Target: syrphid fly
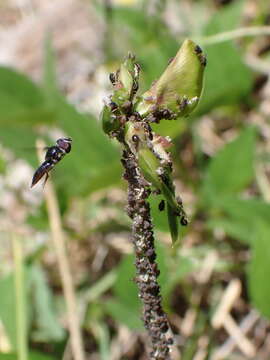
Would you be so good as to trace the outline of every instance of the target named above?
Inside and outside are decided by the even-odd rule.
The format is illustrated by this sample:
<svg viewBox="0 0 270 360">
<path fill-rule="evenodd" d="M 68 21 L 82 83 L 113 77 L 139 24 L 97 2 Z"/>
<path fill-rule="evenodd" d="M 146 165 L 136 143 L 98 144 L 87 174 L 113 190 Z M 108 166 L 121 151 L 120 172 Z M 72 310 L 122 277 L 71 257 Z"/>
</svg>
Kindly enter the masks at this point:
<svg viewBox="0 0 270 360">
<path fill-rule="evenodd" d="M 72 139 L 70 138 L 60 138 L 56 141 L 56 145 L 47 148 L 47 151 L 45 155 L 45 160 L 38 168 L 35 172 L 32 179 L 31 187 L 38 183 L 41 178 L 45 175 L 45 179 L 44 184 L 44 186 L 49 176 L 48 174 L 51 169 L 68 153 L 71 151 L 71 147 Z"/>
</svg>

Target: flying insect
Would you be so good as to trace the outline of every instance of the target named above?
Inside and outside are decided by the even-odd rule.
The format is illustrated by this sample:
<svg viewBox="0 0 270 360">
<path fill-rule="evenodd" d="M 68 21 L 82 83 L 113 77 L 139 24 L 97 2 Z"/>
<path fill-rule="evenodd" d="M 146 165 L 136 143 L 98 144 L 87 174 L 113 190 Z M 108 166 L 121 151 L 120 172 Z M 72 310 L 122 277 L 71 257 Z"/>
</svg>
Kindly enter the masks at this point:
<svg viewBox="0 0 270 360">
<path fill-rule="evenodd" d="M 48 147 L 45 156 L 45 160 L 37 169 L 34 174 L 32 179 L 31 188 L 39 182 L 45 174 L 45 177 L 44 186 L 48 178 L 50 170 L 68 153 L 71 151 L 72 138 L 60 138 L 56 141 L 56 145 Z"/>
</svg>

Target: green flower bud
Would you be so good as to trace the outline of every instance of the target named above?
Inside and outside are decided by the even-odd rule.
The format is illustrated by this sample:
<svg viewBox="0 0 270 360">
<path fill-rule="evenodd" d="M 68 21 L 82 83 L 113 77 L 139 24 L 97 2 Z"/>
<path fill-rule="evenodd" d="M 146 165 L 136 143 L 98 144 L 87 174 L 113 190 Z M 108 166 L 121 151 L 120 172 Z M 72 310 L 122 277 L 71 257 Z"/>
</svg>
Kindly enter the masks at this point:
<svg viewBox="0 0 270 360">
<path fill-rule="evenodd" d="M 135 95 L 138 87 L 139 66 L 135 62 L 135 57 L 129 54 L 129 55 L 114 76 L 114 90 L 115 90 L 113 95 L 112 100 L 120 106 L 128 100 L 132 100 L 134 95 Z"/>
<path fill-rule="evenodd" d="M 103 109 L 100 116 L 102 123 L 103 131 L 108 135 L 110 135 L 110 133 L 119 129 L 120 127 L 120 123 L 118 118 L 113 112 L 110 106 L 108 105 L 104 105 Z"/>
<path fill-rule="evenodd" d="M 175 116 L 173 117 L 188 115 L 192 112 L 199 102 L 203 86 L 203 76 L 206 63 L 206 59 L 201 50 L 200 47 L 190 40 L 185 40 L 175 57 L 170 63 L 162 75 L 152 86 L 147 92 L 142 95 L 141 99 L 138 103 L 136 109 L 143 117 L 155 109 L 156 110 L 160 110 L 169 109 Z"/>
<path fill-rule="evenodd" d="M 145 130 L 142 123 L 140 122 L 132 122 L 130 121 L 126 123 L 125 128 L 125 140 L 132 152 L 136 155 L 138 154 L 138 150 L 145 147 L 147 148 L 146 144 L 147 140 Z"/>
<path fill-rule="evenodd" d="M 123 88 L 126 92 L 129 95 L 131 92 L 133 83 L 133 79 L 132 76 L 127 67 L 126 61 L 125 60 L 124 64 L 121 64 L 119 72 L 119 80 L 123 86 Z"/>
<path fill-rule="evenodd" d="M 125 126 L 125 141 L 133 153 L 137 157 L 139 168 L 144 178 L 155 188 L 160 191 L 167 203 L 167 214 L 170 231 L 173 244 L 178 240 L 179 219 L 182 215 L 182 210 L 176 198 L 170 167 L 166 166 L 170 161 L 169 157 L 165 149 L 170 144 L 169 139 L 154 135 L 153 139 L 151 141 L 147 136 L 144 126 L 142 122 L 127 122 Z"/>
<path fill-rule="evenodd" d="M 147 144 L 147 138 L 142 123 L 138 122 L 136 123 L 128 122 L 126 125 L 125 140 L 131 150 L 136 156 L 138 160 L 138 164 L 146 180 L 150 182 L 153 186 L 162 191 L 166 199 L 175 210 L 176 212 L 179 210 L 179 206 L 176 201 L 170 173 L 166 168 L 166 166 L 161 165 L 160 161 L 153 152 L 154 151 L 150 150 Z M 162 182 L 162 177 L 167 179 L 166 183 Z M 160 176 L 162 172 L 163 176 Z"/>
<path fill-rule="evenodd" d="M 168 223 L 170 230 L 172 240 L 173 244 L 178 240 L 179 218 L 181 210 L 176 200 L 175 195 L 174 187 L 172 183 L 171 174 L 165 169 L 161 167 L 159 162 L 153 153 L 149 149 L 145 148 L 141 148 L 138 152 L 138 163 L 144 177 L 148 181 L 157 189 L 161 191 L 161 193 L 164 197 L 167 203 L 167 213 Z M 161 172 L 163 175 L 159 176 Z"/>
</svg>

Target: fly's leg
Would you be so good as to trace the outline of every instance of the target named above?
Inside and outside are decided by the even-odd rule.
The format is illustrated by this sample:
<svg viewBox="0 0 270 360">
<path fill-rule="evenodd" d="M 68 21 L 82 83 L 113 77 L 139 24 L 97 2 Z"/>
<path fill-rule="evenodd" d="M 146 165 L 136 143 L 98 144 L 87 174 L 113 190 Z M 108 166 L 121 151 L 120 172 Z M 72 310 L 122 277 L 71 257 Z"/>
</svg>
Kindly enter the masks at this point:
<svg viewBox="0 0 270 360">
<path fill-rule="evenodd" d="M 44 188 L 46 183 L 49 177 L 49 175 L 46 171 L 45 175 L 45 179 L 43 183 L 43 190 Z"/>
</svg>

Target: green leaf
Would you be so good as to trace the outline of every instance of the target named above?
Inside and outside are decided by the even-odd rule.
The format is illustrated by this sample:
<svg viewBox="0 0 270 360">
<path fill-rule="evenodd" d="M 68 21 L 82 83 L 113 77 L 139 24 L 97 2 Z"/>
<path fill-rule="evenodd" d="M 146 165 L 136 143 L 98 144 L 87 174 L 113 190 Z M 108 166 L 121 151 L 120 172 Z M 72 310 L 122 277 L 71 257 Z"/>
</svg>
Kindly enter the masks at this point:
<svg viewBox="0 0 270 360">
<path fill-rule="evenodd" d="M 73 147 L 71 152 L 57 167 L 57 176 L 56 178 L 58 185 L 70 194 L 79 194 L 86 193 L 91 191 L 91 179 L 101 176 L 104 169 L 114 175 L 105 181 L 106 185 L 115 183 L 120 174 L 115 169 L 116 160 L 119 161 L 119 154 L 117 148 L 108 140 L 101 127 L 93 116 L 80 113 L 62 97 L 60 95 L 55 101 L 55 109 L 57 113 L 57 123 L 73 140 Z"/>
<path fill-rule="evenodd" d="M 241 49 L 237 48 L 231 41 L 210 45 L 203 48 L 207 56 L 209 66 L 206 67 L 205 76 L 205 87 L 201 102 L 195 114 L 202 114 L 210 110 L 214 107 L 225 105 L 238 103 L 241 101 L 246 101 L 246 97 L 250 93 L 252 86 L 252 74 L 250 70 L 244 63 L 242 59 Z M 236 1 L 215 13 L 206 26 L 204 33 L 205 36 L 213 35 L 224 31 L 231 30 L 237 27 L 241 20 L 243 1 Z"/>
<path fill-rule="evenodd" d="M 87 302 L 91 303 L 95 301 L 98 301 L 99 299 L 103 294 L 104 293 L 110 289 L 111 289 L 117 278 L 116 270 L 114 269 L 109 272 L 106 273 L 102 278 L 97 281 L 90 287 L 86 289 L 83 295 L 87 300 Z"/>
<path fill-rule="evenodd" d="M 33 166 L 37 166 L 38 162 L 35 147 L 35 141 L 37 137 L 34 131 L 31 127 L 22 125 L 12 124 L 8 126 L 0 126 L 0 140 L 3 145 L 12 150 L 15 156 L 22 158 L 29 162 Z M 29 187 L 30 185 L 30 178 L 29 180 Z"/>
<path fill-rule="evenodd" d="M 234 196 L 221 196 L 216 198 L 214 204 L 215 209 L 222 211 L 228 216 L 224 220 L 223 218 L 211 221 L 210 224 L 215 225 L 216 220 L 220 226 L 231 235 L 243 241 L 251 244 L 256 241 L 256 237 L 254 225 L 255 219 L 259 219 L 266 224 L 270 224 L 270 204 L 264 202 L 258 199 L 241 199 Z"/>
<path fill-rule="evenodd" d="M 163 291 L 168 283 L 170 283 L 171 277 L 170 271 L 169 270 L 168 259 L 169 255 L 168 252 L 168 248 L 163 245 L 158 241 L 156 241 L 155 246 L 156 251 L 157 255 L 156 262 L 157 260 L 159 271 L 160 269 L 160 275 L 158 278 L 158 283 L 160 284 L 161 290 L 162 295 L 164 295 L 164 291 Z"/>
<path fill-rule="evenodd" d="M 30 80 L 25 76 L 7 67 L 0 67 L 0 106 L 1 110 L 0 115 L 0 126 L 4 124 L 6 125 L 12 121 L 12 125 L 16 122 L 18 124 L 24 123 L 29 124 L 37 123 L 43 121 L 50 122 L 54 120 L 50 110 L 47 105 L 41 90 Z"/>
<path fill-rule="evenodd" d="M 243 12 L 243 7 L 244 3 L 243 0 L 236 1 L 238 2 L 233 2 L 227 6 L 214 13 L 214 14 L 206 25 L 204 31 L 205 36 L 214 35 L 220 32 L 232 30 L 235 28 L 237 28 L 240 23 Z"/>
<path fill-rule="evenodd" d="M 41 272 L 40 268 L 29 266 L 25 267 L 25 281 L 27 293 L 27 308 L 28 314 L 27 318 L 29 325 L 33 319 L 38 329 L 36 335 L 38 335 L 39 340 L 49 339 L 57 340 L 62 339 L 63 331 L 60 327 L 55 318 L 51 307 L 49 290 L 46 286 L 44 276 Z M 16 349 L 16 302 L 14 294 L 14 280 L 13 273 L 0 279 L 0 318 L 3 324 L 8 337 L 13 349 Z M 35 359 L 34 354 L 32 359 Z"/>
<path fill-rule="evenodd" d="M 124 324 L 131 329 L 138 330 L 143 330 L 143 326 L 141 321 L 140 318 L 141 314 L 140 313 L 140 307 L 132 308 L 131 308 L 125 303 L 121 303 L 121 301 L 113 300 L 107 300 L 104 304 L 107 311 L 115 320 L 123 324 Z"/>
<path fill-rule="evenodd" d="M 155 195 L 151 194 L 149 198 L 149 200 L 151 211 L 151 215 L 153 220 L 154 228 L 164 232 L 169 232 L 170 230 L 169 229 L 167 217 L 166 208 L 162 211 L 159 210 L 159 205 L 160 201 L 164 199 L 164 195 Z"/>
<path fill-rule="evenodd" d="M 15 307 L 14 284 L 14 280 L 13 276 L 9 275 L 0 279 L 0 318 L 4 326 L 6 333 L 14 350 L 16 347 L 16 314 Z"/>
<path fill-rule="evenodd" d="M 29 360 L 55 360 L 55 358 L 47 355 L 42 354 L 38 352 L 33 351 L 29 353 Z M 17 355 L 15 354 L 0 354 L 0 360 L 19 360 Z"/>
<path fill-rule="evenodd" d="M 109 360 L 110 358 L 111 353 L 110 346 L 110 332 L 108 326 L 104 323 L 96 323 L 95 326 L 99 335 L 97 339 L 99 346 L 100 360 Z"/>
<path fill-rule="evenodd" d="M 179 137 L 187 128 L 190 123 L 191 123 L 192 115 L 189 117 L 191 118 L 181 119 L 178 121 L 162 121 L 158 124 L 153 123 L 151 126 L 154 132 L 155 132 L 160 135 L 165 136 L 169 136 L 172 138 Z"/>
<path fill-rule="evenodd" d="M 269 306 L 270 298 L 270 284 L 269 280 L 270 276 L 270 230 L 269 223 L 267 224 L 258 221 L 256 228 L 256 241 L 253 242 L 252 247 L 252 256 L 250 265 L 248 270 L 249 280 L 248 278 L 249 290 L 250 296 L 253 303 L 260 312 L 270 320 L 270 310 Z"/>
<path fill-rule="evenodd" d="M 172 241 L 172 246 L 175 246 L 177 241 L 177 247 L 179 243 L 179 241 L 178 243 L 179 237 L 179 217 L 175 215 L 175 213 L 174 211 L 168 202 L 167 203 L 167 214 L 168 222 L 170 230 L 171 237 Z"/>
<path fill-rule="evenodd" d="M 73 148 L 71 154 L 62 162 L 57 167 L 56 182 L 59 187 L 69 193 L 76 194 L 87 193 L 92 192 L 119 182 L 121 172 L 120 171 L 119 157 L 117 149 L 107 140 L 101 129 L 101 126 L 93 116 L 83 114 L 77 111 L 74 106 L 68 103 L 60 93 L 57 86 L 55 71 L 55 61 L 50 34 L 48 34 L 45 43 L 45 61 L 43 81 L 43 86 L 48 102 L 53 105 L 54 111 L 56 115 L 58 124 L 73 140 Z"/>
<path fill-rule="evenodd" d="M 55 357 L 50 356 L 42 354 L 41 353 L 32 351 L 33 352 L 30 352 L 29 356 L 30 360 L 55 360 Z"/>
<path fill-rule="evenodd" d="M 4 160 L 4 156 L 3 158 L 1 153 L 0 156 L 0 174 L 3 175 L 5 174 L 7 165 L 6 160 L 5 158 Z"/>
<path fill-rule="evenodd" d="M 199 265 L 187 256 L 178 256 L 175 260 L 171 267 L 167 267 L 167 271 L 161 271 L 161 277 L 160 281 L 161 285 L 161 290 L 163 297 L 165 303 L 168 308 L 170 296 L 175 286 L 179 283 L 189 274 L 195 270 Z"/>
<path fill-rule="evenodd" d="M 62 340 L 64 336 L 64 331 L 58 322 L 56 314 L 53 308 L 53 303 L 52 294 L 50 289 L 46 281 L 45 275 L 41 267 L 37 266 L 32 266 L 30 274 L 31 290 L 31 298 L 33 302 L 32 307 L 35 313 L 35 316 L 33 320 L 35 325 L 35 331 L 33 335 L 34 339 L 39 342 L 48 342 L 53 340 L 56 341 Z"/>
<path fill-rule="evenodd" d="M 121 262 L 117 269 L 117 278 L 114 285 L 113 290 L 116 296 L 119 298 L 121 302 L 127 304 L 125 305 L 131 309 L 140 307 L 140 303 L 138 297 L 138 292 L 137 287 L 134 281 L 135 274 L 134 257 L 133 255 L 127 255 Z"/>
<path fill-rule="evenodd" d="M 48 104 L 40 88 L 25 76 L 7 67 L 0 67 L 0 105 L 1 109 L 0 116 L 0 140 L 3 145 L 11 149 L 16 156 L 26 159 L 33 165 L 37 163 L 35 151 L 26 151 L 26 148 L 34 147 L 36 136 L 33 125 L 43 123 L 51 124 L 56 121 L 55 113 L 52 108 Z"/>
<path fill-rule="evenodd" d="M 34 108 L 45 102 L 41 91 L 29 78 L 24 75 L 19 73 L 12 69 L 7 67 L 0 67 L 0 82 L 1 86 L 0 89 L 0 93 L 1 105 L 5 107 L 1 111 L 14 111 L 14 108 L 22 109 L 29 108 Z M 9 106 L 4 106 L 6 100 L 6 105 L 10 105 L 12 104 L 11 109 Z M 11 103 L 11 99 L 15 101 Z"/>
<path fill-rule="evenodd" d="M 49 31 L 46 35 L 44 43 L 44 57 L 43 80 L 43 84 L 42 84 L 48 101 L 54 103 L 55 97 L 55 95 L 59 94 L 59 90 L 57 84 L 56 72 L 55 59 L 55 55 L 53 50 L 52 41 L 52 35 Z"/>
<path fill-rule="evenodd" d="M 15 350 L 17 346 L 16 315 L 16 308 L 17 304 L 15 296 L 15 285 L 14 274 L 12 273 L 0 279 L 0 318 L 2 322 L 7 335 L 10 342 L 13 350 Z M 26 305 L 27 337 L 30 320 L 31 307 L 28 296 L 29 276 L 29 266 L 24 266 L 24 275 L 25 283 L 20 285 L 23 287 L 23 292 L 26 297 Z"/>
<path fill-rule="evenodd" d="M 55 61 L 50 34 L 48 34 L 45 44 L 45 61 L 43 81 L 44 91 L 47 97 L 48 102 L 52 104 L 57 118 L 57 123 L 73 140 L 73 146 L 72 151 L 68 157 L 57 166 L 56 184 L 70 194 L 77 194 L 88 193 L 94 191 L 92 187 L 96 190 L 113 185 L 119 181 L 120 175 L 120 169 L 118 152 L 114 145 L 109 142 L 103 133 L 100 125 L 93 116 L 83 114 L 77 111 L 74 106 L 68 103 L 58 90 L 55 72 Z"/>
<path fill-rule="evenodd" d="M 237 104 L 240 102 L 246 102 L 247 97 L 251 90 L 252 84 L 252 77 L 251 72 L 248 67 L 244 64 L 240 51 L 232 43 L 228 42 L 206 47 L 204 50 L 207 56 L 208 62 L 205 72 L 205 78 L 204 89 L 201 101 L 198 107 L 195 111 L 195 115 L 201 115 L 209 111 L 215 107 L 226 105 Z"/>
<path fill-rule="evenodd" d="M 240 216 L 240 217 L 249 221 L 254 218 L 254 214 L 262 219 L 266 222 L 270 222 L 270 204 L 267 203 L 261 200 L 256 198 L 250 199 L 244 199 L 238 198 L 234 196 L 229 196 L 225 197 L 222 197 L 214 203 L 220 208 L 234 217 Z"/>
<path fill-rule="evenodd" d="M 0 104 L 1 108 L 0 119 L 0 141 L 14 152 L 16 156 L 23 158 L 36 167 L 38 163 L 35 150 L 27 151 L 25 150 L 34 147 L 37 136 L 33 125 L 43 123 L 52 123 L 56 124 L 72 137 L 74 146 L 70 155 L 66 157 L 64 161 L 58 164 L 54 177 L 58 186 L 66 192 L 74 194 L 87 193 L 91 191 L 91 179 L 93 178 L 95 182 L 94 186 L 96 190 L 106 186 L 110 186 L 118 182 L 120 177 L 119 155 L 115 146 L 107 140 L 101 129 L 101 127 L 93 116 L 81 114 L 61 96 L 57 90 L 53 73 L 53 64 L 51 50 L 47 42 L 47 65 L 44 76 L 44 91 L 30 81 L 27 77 L 7 68 L 0 67 Z M 101 178 L 104 170 L 108 174 L 108 178 Z"/>
<path fill-rule="evenodd" d="M 101 170 L 94 175 L 92 175 L 88 188 L 89 193 L 92 193 L 101 189 L 107 188 L 113 186 L 119 186 L 119 185 L 121 181 L 121 176 L 122 170 L 121 165 L 119 159 L 120 158 L 116 159 L 105 167 L 100 169 Z"/>
<path fill-rule="evenodd" d="M 255 152 L 255 140 L 256 132 L 254 128 L 247 128 L 233 141 L 225 145 L 212 160 L 207 170 L 203 185 L 205 193 L 209 199 L 220 195 L 236 193 L 245 188 L 252 180 L 254 176 L 254 167 L 253 163 Z"/>
<path fill-rule="evenodd" d="M 251 243 L 254 237 L 254 234 L 252 230 L 251 232 L 250 226 L 247 226 L 246 221 L 247 220 L 237 218 L 229 217 L 230 218 L 215 219 L 208 221 L 207 224 L 208 227 L 213 230 L 216 229 L 222 229 L 225 233 L 231 237 L 239 240 L 245 243 Z"/>
</svg>

